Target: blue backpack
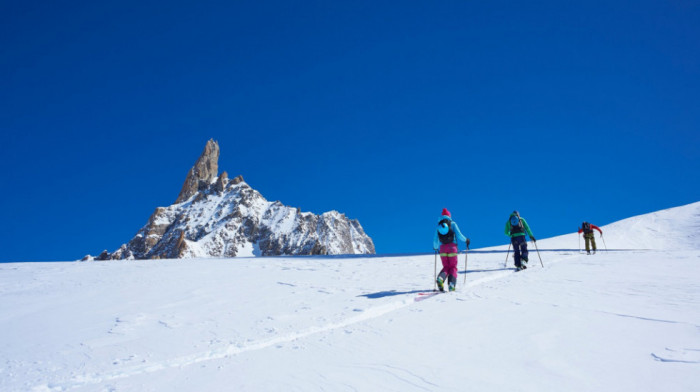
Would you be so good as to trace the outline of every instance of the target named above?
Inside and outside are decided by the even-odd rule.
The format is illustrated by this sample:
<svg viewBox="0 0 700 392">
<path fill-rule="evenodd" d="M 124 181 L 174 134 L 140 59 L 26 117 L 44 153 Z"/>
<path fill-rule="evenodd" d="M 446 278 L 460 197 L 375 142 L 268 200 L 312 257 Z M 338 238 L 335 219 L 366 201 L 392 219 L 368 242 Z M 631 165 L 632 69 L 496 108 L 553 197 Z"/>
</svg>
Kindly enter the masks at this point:
<svg viewBox="0 0 700 392">
<path fill-rule="evenodd" d="M 452 231 L 452 226 L 451 221 L 447 219 L 442 219 L 438 224 L 438 235 L 439 239 L 442 244 L 446 244 L 453 243 L 455 239 L 455 234 L 453 230 Z M 445 227 L 447 227 L 447 232 L 443 234 L 441 231 L 441 228 L 443 232 Z"/>
<path fill-rule="evenodd" d="M 510 220 L 511 227 L 516 228 L 514 227 L 519 227 L 521 226 L 521 222 L 518 216 L 515 215 L 511 215 Z"/>
<path fill-rule="evenodd" d="M 511 234 L 524 232 L 524 229 L 520 217 L 516 215 L 511 215 L 510 217 L 511 231 L 510 229 Z"/>
</svg>

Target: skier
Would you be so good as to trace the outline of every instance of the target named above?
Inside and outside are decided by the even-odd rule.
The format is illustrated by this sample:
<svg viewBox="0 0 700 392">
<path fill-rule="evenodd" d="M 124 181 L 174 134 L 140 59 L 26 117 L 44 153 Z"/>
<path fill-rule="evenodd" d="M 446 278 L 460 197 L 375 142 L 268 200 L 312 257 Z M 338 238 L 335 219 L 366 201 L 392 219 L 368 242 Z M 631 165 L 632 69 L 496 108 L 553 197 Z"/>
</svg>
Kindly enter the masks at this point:
<svg viewBox="0 0 700 392">
<path fill-rule="evenodd" d="M 436 252 L 439 248 L 441 260 L 443 267 L 437 278 L 437 284 L 440 290 L 444 292 L 444 283 L 447 278 L 450 291 L 455 291 L 458 272 L 457 268 L 458 260 L 458 251 L 457 240 L 465 242 L 468 249 L 471 241 L 463 235 L 459 229 L 457 223 L 452 220 L 450 212 L 444 207 L 434 238 L 433 247 Z"/>
<path fill-rule="evenodd" d="M 536 240 L 526 220 L 521 217 L 516 209 L 510 216 L 505 227 L 505 234 L 510 237 L 514 252 L 515 266 L 517 270 L 522 270 L 527 268 L 528 256 L 527 242 L 525 237 L 526 233 L 534 243 Z"/>
<path fill-rule="evenodd" d="M 595 254 L 597 249 L 595 240 L 594 235 L 594 229 L 599 231 L 602 237 L 602 231 L 599 227 L 592 224 L 588 222 L 584 221 L 581 228 L 578 229 L 578 233 L 584 233 L 586 251 L 589 256 L 591 254 L 590 245 L 592 245 L 593 250 L 593 254 Z"/>
</svg>

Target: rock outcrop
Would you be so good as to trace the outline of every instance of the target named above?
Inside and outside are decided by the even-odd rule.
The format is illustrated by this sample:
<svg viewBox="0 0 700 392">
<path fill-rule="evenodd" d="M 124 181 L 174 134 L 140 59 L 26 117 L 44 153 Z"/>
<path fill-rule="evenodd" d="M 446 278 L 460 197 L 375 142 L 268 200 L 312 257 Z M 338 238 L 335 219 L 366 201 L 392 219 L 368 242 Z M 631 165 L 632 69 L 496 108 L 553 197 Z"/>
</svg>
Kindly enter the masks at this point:
<svg viewBox="0 0 700 392">
<path fill-rule="evenodd" d="M 211 139 L 206 144 L 203 152 L 193 167 L 189 171 L 180 193 L 175 203 L 180 203 L 188 199 L 199 191 L 206 190 L 217 176 L 218 170 L 218 162 L 220 150 L 217 142 Z"/>
</svg>

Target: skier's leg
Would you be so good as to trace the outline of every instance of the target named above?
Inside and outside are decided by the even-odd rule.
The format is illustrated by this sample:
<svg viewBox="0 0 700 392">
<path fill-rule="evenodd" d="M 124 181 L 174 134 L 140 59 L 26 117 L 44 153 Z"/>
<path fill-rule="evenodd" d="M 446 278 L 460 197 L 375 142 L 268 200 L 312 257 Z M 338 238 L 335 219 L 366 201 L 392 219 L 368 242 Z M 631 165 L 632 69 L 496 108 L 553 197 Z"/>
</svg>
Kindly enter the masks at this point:
<svg viewBox="0 0 700 392">
<path fill-rule="evenodd" d="M 437 280 L 437 284 L 440 290 L 440 291 L 444 291 L 444 283 L 449 277 L 451 273 L 451 269 L 452 259 L 456 259 L 456 255 L 454 256 L 452 255 L 457 253 L 456 252 L 457 249 L 456 244 L 442 244 L 440 247 L 440 254 L 441 260 L 443 267 L 438 276 Z"/>
<path fill-rule="evenodd" d="M 443 266 L 438 275 L 436 281 L 438 287 L 440 291 L 444 291 L 444 282 L 446 281 L 447 277 L 447 273 L 445 268 L 446 260 L 445 262 L 446 256 L 441 255 L 441 259 Z"/>
<path fill-rule="evenodd" d="M 521 249 L 521 256 L 522 260 L 526 263 L 529 261 L 528 254 L 527 241 L 525 240 L 525 236 L 522 236 Z"/>
<path fill-rule="evenodd" d="M 456 287 L 457 280 L 458 274 L 458 258 L 455 251 L 455 256 L 452 257 L 449 264 L 449 268 L 448 272 L 449 278 L 449 287 L 450 291 L 454 291 Z M 456 247 L 455 250 L 456 252 Z"/>
<path fill-rule="evenodd" d="M 590 238 L 588 234 L 586 234 L 584 235 L 585 241 L 585 246 L 587 253 L 590 253 Z"/>
<path fill-rule="evenodd" d="M 456 286 L 457 278 L 458 277 L 450 275 L 449 278 L 449 289 L 450 291 L 454 291 L 456 290 Z"/>
<path fill-rule="evenodd" d="M 515 263 L 515 267 L 520 269 L 521 265 L 521 256 L 519 244 L 519 238 L 522 238 L 520 237 L 513 237 L 511 240 L 513 248 L 514 257 Z"/>
<path fill-rule="evenodd" d="M 438 288 L 440 291 L 444 291 L 444 283 L 447 277 L 447 275 L 444 269 L 442 269 L 438 275 L 436 281 Z"/>
</svg>

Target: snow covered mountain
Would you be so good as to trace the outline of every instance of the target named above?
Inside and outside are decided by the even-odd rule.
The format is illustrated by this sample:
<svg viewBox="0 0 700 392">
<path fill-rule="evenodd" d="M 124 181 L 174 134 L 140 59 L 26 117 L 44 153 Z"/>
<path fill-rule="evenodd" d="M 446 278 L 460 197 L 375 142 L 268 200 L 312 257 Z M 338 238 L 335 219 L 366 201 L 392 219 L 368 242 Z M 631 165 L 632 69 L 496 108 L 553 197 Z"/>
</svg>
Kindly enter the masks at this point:
<svg viewBox="0 0 700 392">
<path fill-rule="evenodd" d="M 258 192 L 244 182 L 241 175 L 230 181 L 226 172 L 218 176 L 219 145 L 211 139 L 206 145 L 203 153 L 189 172 L 179 196 L 174 204 L 168 207 L 157 207 L 145 226 L 140 229 L 134 238 L 112 253 L 104 251 L 97 260 L 122 259 L 188 258 L 252 256 L 298 255 L 375 254 L 374 243 L 357 220 L 352 220 L 335 210 L 318 215 L 283 205 L 280 201 L 269 202 Z"/>
</svg>

